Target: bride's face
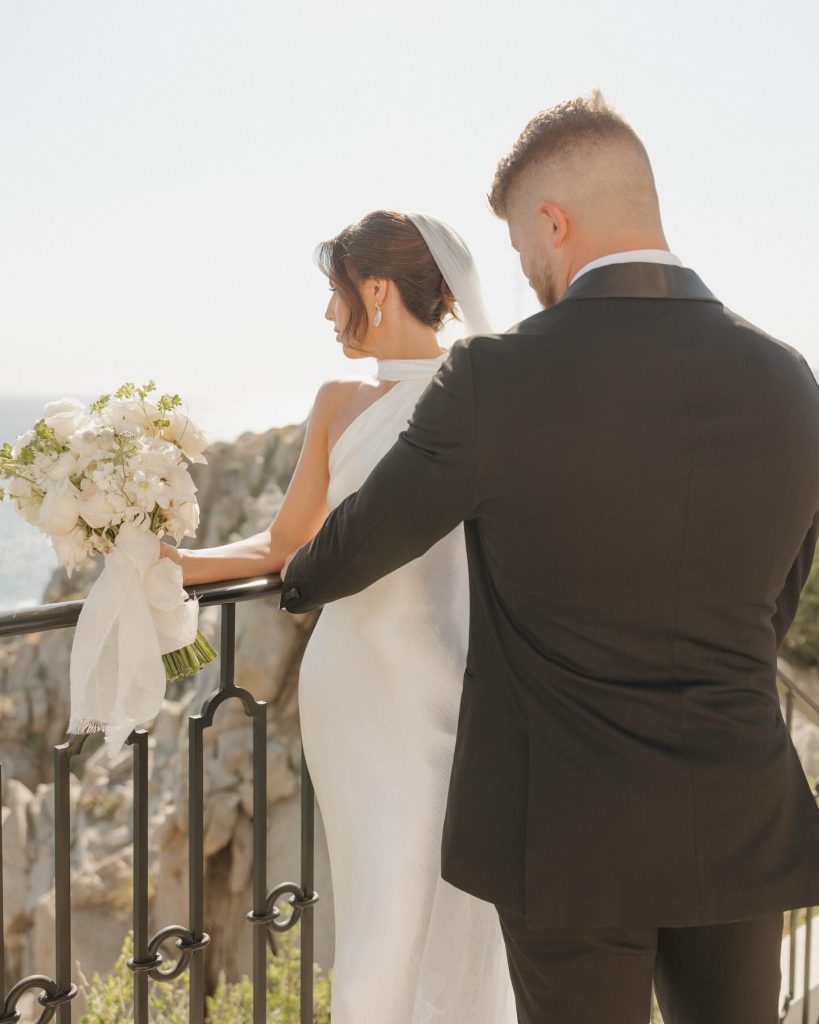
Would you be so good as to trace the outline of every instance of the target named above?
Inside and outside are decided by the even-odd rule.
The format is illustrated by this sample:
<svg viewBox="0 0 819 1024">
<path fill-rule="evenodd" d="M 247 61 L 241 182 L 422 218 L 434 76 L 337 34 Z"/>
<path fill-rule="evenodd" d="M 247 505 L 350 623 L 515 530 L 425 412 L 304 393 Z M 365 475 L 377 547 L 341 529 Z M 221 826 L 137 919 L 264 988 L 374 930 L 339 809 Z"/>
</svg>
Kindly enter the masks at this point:
<svg viewBox="0 0 819 1024">
<path fill-rule="evenodd" d="M 349 304 L 345 300 L 341 292 L 337 290 L 331 278 L 329 285 L 331 294 L 325 312 L 325 318 L 332 323 L 337 343 L 342 345 L 344 354 L 351 358 L 364 358 L 371 354 L 367 349 L 367 337 L 370 332 L 369 323 L 364 338 L 350 338 L 347 332 L 351 317 Z"/>
</svg>

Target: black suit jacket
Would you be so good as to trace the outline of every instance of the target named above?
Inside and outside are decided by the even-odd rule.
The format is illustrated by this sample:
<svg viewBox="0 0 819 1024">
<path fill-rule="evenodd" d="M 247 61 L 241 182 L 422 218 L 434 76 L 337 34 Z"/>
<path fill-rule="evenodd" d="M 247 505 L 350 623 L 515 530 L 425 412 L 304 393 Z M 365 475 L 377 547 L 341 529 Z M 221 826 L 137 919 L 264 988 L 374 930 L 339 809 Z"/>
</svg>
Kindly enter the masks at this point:
<svg viewBox="0 0 819 1024">
<path fill-rule="evenodd" d="M 626 263 L 588 271 L 555 304 L 500 336 L 459 340 L 422 395 L 407 426 L 361 488 L 342 502 L 289 566 L 280 607 L 299 613 L 356 592 L 420 554 L 464 520 L 470 581 L 470 635 L 442 848 L 442 874 L 451 884 L 527 916 L 530 927 L 591 925 L 681 926 L 728 921 L 819 902 L 819 814 L 780 713 L 775 682 L 776 651 L 792 619 L 813 558 L 819 506 L 819 390 L 802 356 L 725 309 L 690 269 Z"/>
</svg>

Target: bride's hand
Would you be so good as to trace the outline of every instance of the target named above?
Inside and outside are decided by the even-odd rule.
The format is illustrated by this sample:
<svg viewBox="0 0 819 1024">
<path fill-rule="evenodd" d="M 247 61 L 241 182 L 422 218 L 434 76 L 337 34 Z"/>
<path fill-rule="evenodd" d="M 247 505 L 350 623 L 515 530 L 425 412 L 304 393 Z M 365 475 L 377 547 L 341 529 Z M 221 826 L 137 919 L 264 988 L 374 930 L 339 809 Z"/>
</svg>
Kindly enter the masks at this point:
<svg viewBox="0 0 819 1024">
<path fill-rule="evenodd" d="M 284 563 L 280 572 L 280 577 L 283 581 L 290 563 L 295 555 L 299 549 L 296 549 L 288 555 L 285 559 Z"/>
<path fill-rule="evenodd" d="M 164 542 L 160 541 L 160 557 L 167 557 L 178 564 L 182 565 L 182 558 L 178 549 Z"/>
</svg>

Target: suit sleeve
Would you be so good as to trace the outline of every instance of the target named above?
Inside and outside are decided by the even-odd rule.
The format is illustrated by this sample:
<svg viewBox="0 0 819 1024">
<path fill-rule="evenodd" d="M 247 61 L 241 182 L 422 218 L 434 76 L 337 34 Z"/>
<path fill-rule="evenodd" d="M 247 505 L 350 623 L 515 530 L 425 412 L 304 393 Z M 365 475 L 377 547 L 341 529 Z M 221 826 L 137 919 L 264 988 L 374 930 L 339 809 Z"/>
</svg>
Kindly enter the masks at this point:
<svg viewBox="0 0 819 1024">
<path fill-rule="evenodd" d="M 811 573 L 819 532 L 819 512 L 817 512 L 787 577 L 782 591 L 777 599 L 775 613 L 772 620 L 778 649 L 784 640 L 797 613 L 801 595 Z M 802 355 L 794 350 L 794 355 L 801 371 L 805 389 L 805 400 L 812 412 L 813 425 L 819 417 L 819 389 L 815 375 Z M 815 440 L 819 440 L 816 428 L 808 435 Z M 810 447 L 816 452 L 816 443 Z"/>
<path fill-rule="evenodd" d="M 456 342 L 416 404 L 408 425 L 361 486 L 332 511 L 317 534 L 295 554 L 287 570 L 279 607 L 290 612 L 303 612 L 363 590 L 373 582 L 424 553 L 462 521 L 475 516 L 478 501 L 476 424 L 471 339 Z"/>
<path fill-rule="evenodd" d="M 784 587 L 777 600 L 773 622 L 776 638 L 777 649 L 781 646 L 796 616 L 801 594 L 807 582 L 812 568 L 819 530 L 819 514 L 817 514 L 787 577 Z"/>
</svg>

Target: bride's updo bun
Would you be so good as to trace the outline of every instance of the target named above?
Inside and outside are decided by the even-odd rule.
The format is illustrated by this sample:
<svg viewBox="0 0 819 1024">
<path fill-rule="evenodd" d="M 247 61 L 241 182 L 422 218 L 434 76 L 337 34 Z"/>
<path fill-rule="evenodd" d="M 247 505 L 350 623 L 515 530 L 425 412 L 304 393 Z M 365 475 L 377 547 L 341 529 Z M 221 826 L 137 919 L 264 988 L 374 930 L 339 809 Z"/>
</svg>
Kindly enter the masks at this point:
<svg viewBox="0 0 819 1024">
<path fill-rule="evenodd" d="M 456 316 L 455 299 L 419 230 L 405 215 L 399 212 L 380 210 L 366 215 L 361 221 L 347 227 L 333 238 L 321 243 L 316 250 L 315 258 L 320 269 L 330 279 L 350 310 L 350 319 L 345 333 L 352 339 L 364 337 L 368 326 L 368 315 L 357 286 L 369 277 L 384 277 L 394 282 L 408 311 L 424 324 L 439 330 L 448 316 Z"/>
</svg>

